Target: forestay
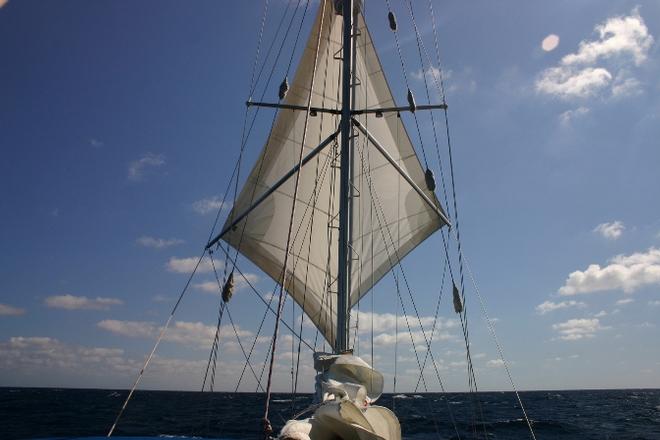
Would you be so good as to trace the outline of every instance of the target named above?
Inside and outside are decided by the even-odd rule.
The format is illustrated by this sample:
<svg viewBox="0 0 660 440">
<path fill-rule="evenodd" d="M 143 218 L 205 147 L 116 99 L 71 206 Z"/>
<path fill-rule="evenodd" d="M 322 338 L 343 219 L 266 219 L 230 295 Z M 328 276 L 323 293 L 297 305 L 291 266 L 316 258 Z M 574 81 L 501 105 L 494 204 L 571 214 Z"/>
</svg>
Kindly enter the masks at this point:
<svg viewBox="0 0 660 440">
<path fill-rule="evenodd" d="M 444 224 L 438 215 L 380 154 L 360 137 L 355 141 L 353 176 L 355 195 L 353 199 L 352 244 L 350 305 L 352 306 L 402 258 Z M 336 290 L 338 235 L 337 231 L 339 199 L 338 158 L 338 145 L 335 141 L 301 168 L 290 260 L 284 287 L 316 325 L 329 343 L 334 346 L 336 328 Z M 297 164 L 305 123 L 305 111 L 281 109 L 266 144 L 240 193 L 224 227 L 223 239 L 238 250 L 277 282 L 281 282 L 287 235 L 291 213 L 295 177 L 289 179 L 251 211 L 249 215 L 228 230 L 233 221 Z M 342 19 L 331 7 L 325 7 L 312 107 L 340 109 Z M 409 137 L 395 113 L 387 113 L 382 117 L 362 114 L 356 117 L 380 142 L 399 165 L 424 192 L 437 209 L 441 209 L 435 194 L 426 188 L 424 172 Z M 393 107 L 395 103 L 362 16 L 358 14 L 359 34 L 356 57 L 356 65 L 359 84 L 355 89 L 355 109 Z M 321 11 L 317 16 L 293 82 L 285 100 L 285 104 L 305 106 L 309 97 L 316 46 L 321 19 Z M 338 129 L 339 115 L 320 113 L 309 119 L 303 155 L 307 154 Z"/>
</svg>

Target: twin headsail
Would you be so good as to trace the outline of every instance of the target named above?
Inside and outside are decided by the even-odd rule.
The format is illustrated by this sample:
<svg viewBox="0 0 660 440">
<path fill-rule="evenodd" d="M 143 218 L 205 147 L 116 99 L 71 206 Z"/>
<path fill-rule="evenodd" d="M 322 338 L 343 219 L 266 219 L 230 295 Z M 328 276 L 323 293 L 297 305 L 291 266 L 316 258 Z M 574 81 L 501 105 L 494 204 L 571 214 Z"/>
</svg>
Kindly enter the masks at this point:
<svg viewBox="0 0 660 440">
<path fill-rule="evenodd" d="M 353 156 L 352 179 L 351 267 L 350 306 L 355 305 L 395 264 L 446 222 L 437 198 L 425 183 L 425 174 L 409 137 L 395 111 L 382 114 L 357 114 L 353 117 L 386 149 L 399 170 L 356 129 Z M 329 143 L 301 167 L 288 268 L 284 288 L 303 309 L 332 347 L 335 343 L 337 314 L 336 278 L 337 274 L 339 187 L 339 142 Z M 268 140 L 239 195 L 224 227 L 222 238 L 276 281 L 281 282 L 294 190 L 295 175 L 280 182 L 298 163 L 305 122 L 305 111 L 284 109 L 279 112 Z M 341 110 L 341 64 L 342 20 L 332 7 L 320 8 L 293 81 L 284 101 L 286 105 L 307 106 L 314 61 L 317 57 L 317 70 L 311 107 Z M 394 107 L 395 102 L 362 15 L 357 13 L 358 35 L 355 58 L 357 85 L 354 90 L 354 110 Z M 309 119 L 303 157 L 307 155 L 338 130 L 339 114 L 320 112 Z M 315 54 L 319 31 L 321 35 L 318 58 Z M 400 171 L 406 173 L 417 189 L 401 176 Z"/>
</svg>

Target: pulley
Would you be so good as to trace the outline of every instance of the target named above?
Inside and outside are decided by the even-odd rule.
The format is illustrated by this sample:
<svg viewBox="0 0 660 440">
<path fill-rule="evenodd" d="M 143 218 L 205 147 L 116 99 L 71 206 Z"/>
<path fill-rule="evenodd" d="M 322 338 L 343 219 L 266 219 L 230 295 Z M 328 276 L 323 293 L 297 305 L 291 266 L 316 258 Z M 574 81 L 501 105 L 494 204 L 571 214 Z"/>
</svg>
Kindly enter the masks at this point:
<svg viewBox="0 0 660 440">
<path fill-rule="evenodd" d="M 433 171 L 429 168 L 427 168 L 425 172 L 425 177 L 426 185 L 429 191 L 435 191 L 436 187 L 435 177 Z"/>
<path fill-rule="evenodd" d="M 396 18 L 393 12 L 390 11 L 388 14 L 389 25 L 391 30 L 395 32 L 396 32 L 397 28 L 397 23 Z"/>
<path fill-rule="evenodd" d="M 287 93 L 289 89 L 288 79 L 286 76 L 280 85 L 279 90 L 279 99 L 282 100 L 285 98 Z"/>
<path fill-rule="evenodd" d="M 408 89 L 407 96 L 407 98 L 409 106 L 411 113 L 414 113 L 416 109 L 416 105 L 414 97 L 410 89 Z"/>
<path fill-rule="evenodd" d="M 234 272 L 232 271 L 226 281 L 223 287 L 222 292 L 222 298 L 225 303 L 227 303 L 231 298 L 232 297 L 235 285 L 234 284 Z"/>
<path fill-rule="evenodd" d="M 460 295 L 459 291 L 455 283 L 453 285 L 453 303 L 454 309 L 456 313 L 461 313 L 463 310 L 463 306 Z"/>
</svg>

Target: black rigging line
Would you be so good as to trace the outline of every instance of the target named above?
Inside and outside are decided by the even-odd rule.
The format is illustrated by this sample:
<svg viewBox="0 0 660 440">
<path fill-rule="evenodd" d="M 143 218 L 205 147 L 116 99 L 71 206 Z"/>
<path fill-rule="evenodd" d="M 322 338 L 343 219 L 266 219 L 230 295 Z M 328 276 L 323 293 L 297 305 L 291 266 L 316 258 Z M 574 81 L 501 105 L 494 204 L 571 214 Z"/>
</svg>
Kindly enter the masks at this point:
<svg viewBox="0 0 660 440">
<path fill-rule="evenodd" d="M 468 376 L 469 388 L 476 393 L 478 389 L 471 356 L 470 348 L 467 312 L 464 283 L 463 262 L 456 193 L 450 132 L 447 107 L 444 111 L 446 132 L 448 147 L 452 193 L 457 238 L 461 294 L 463 305 L 463 311 L 459 313 L 466 346 L 466 358 L 468 369 Z M 423 77 L 427 96 L 430 99 L 428 88 L 428 84 L 424 69 L 422 50 L 423 49 L 429 61 L 429 66 L 432 67 L 431 63 L 418 31 L 414 15 L 414 11 L 410 0 L 408 0 L 408 8 L 416 33 L 419 57 L 422 68 Z M 443 182 L 443 189 L 445 188 L 444 181 L 444 174 L 442 170 L 442 162 L 440 161 L 439 146 L 437 140 L 433 115 L 431 114 L 432 119 L 434 136 Z M 473 398 L 476 402 L 480 413 L 484 430 L 484 435 L 487 436 L 481 404 L 476 395 Z M 444 103 L 446 104 L 446 96 L 444 88 L 444 83 L 440 72 L 440 92 Z M 440 62 L 439 55 L 439 47 L 437 43 L 437 34 L 435 28 L 435 21 L 433 25 L 438 66 Z M 442 231 L 443 243 L 445 240 L 444 231 Z M 433 22 L 432 6 L 429 1 Z M 435 75 L 432 70 L 433 78 L 435 79 Z"/>
<path fill-rule="evenodd" d="M 313 234 L 315 217 L 313 209 L 311 216 L 309 229 L 310 231 L 310 237 L 307 250 L 307 258 L 305 270 L 305 275 L 303 297 L 301 308 L 304 311 L 301 313 L 299 335 L 303 335 L 304 312 L 307 296 L 307 287 L 309 268 L 309 259 L 311 252 L 312 240 L 311 235 Z M 321 107 L 325 107 L 326 89 L 328 77 L 328 73 L 330 46 L 330 30 L 327 35 L 323 86 L 321 93 Z M 295 414 L 295 403 L 297 392 L 300 366 L 301 344 L 299 340 L 297 351 L 295 367 L 295 378 L 292 395 L 291 409 L 293 414 Z M 319 185 L 319 173 L 320 157 L 316 157 L 314 193 L 316 193 Z M 321 114 L 318 142 L 322 142 L 322 136 L 325 117 L 325 114 Z M 315 206 L 318 199 L 318 194 L 312 204 Z M 332 21 L 328 22 L 328 29 L 332 28 Z M 325 170 L 324 168 L 322 182 L 325 177 Z M 322 32 L 321 28 L 318 32 Z"/>
<path fill-rule="evenodd" d="M 369 190 L 372 197 L 372 203 L 376 209 L 376 216 L 380 232 L 382 236 L 389 263 L 391 267 L 398 266 L 412 302 L 426 344 L 427 350 L 430 354 L 432 363 L 440 386 L 443 393 L 441 397 L 446 403 L 448 412 L 458 439 L 460 440 L 460 435 L 455 420 L 451 406 L 445 397 L 446 391 L 438 370 L 434 357 L 423 327 L 420 316 L 416 307 L 412 296 L 412 292 L 408 283 L 390 231 L 387 225 L 386 218 L 378 194 L 374 191 L 371 175 L 365 173 Z M 421 372 L 421 364 L 403 299 L 400 293 L 398 276 L 394 278 L 398 298 L 401 305 L 404 318 L 408 330 L 418 366 Z M 428 392 L 428 387 L 425 379 L 422 374 L 422 383 L 426 392 Z M 389 246 L 391 244 L 394 249 L 394 255 L 397 260 L 392 259 Z M 439 436 L 439 429 L 434 416 L 433 419 L 434 423 Z M 387 238 L 383 232 L 382 231 L 387 231 Z M 364 160 L 362 157 L 363 168 L 364 170 Z"/>
<path fill-rule="evenodd" d="M 400 43 L 396 29 L 393 33 L 394 33 L 395 43 L 405 83 L 409 93 L 411 93 L 410 85 L 407 73 L 407 70 L 402 52 Z M 422 152 L 422 153 L 426 168 L 427 169 L 429 168 L 422 135 L 417 114 L 413 110 L 412 115 L 414 119 Z M 389 13 L 393 14 L 389 0 L 385 0 L 387 8 Z M 422 76 L 424 73 L 422 70 Z"/>
</svg>

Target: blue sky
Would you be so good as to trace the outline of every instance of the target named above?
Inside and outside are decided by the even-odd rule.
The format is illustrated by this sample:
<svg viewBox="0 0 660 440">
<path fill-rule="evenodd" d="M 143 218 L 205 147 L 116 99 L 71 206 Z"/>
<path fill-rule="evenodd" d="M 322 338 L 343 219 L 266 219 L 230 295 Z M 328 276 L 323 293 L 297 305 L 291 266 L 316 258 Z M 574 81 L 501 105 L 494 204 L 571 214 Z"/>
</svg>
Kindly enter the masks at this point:
<svg viewBox="0 0 660 440">
<path fill-rule="evenodd" d="M 0 176 L 0 386 L 129 387 L 186 279 L 191 260 L 201 252 L 238 153 L 244 112 L 263 2 L 165 1 L 117 2 L 0 0 Z M 660 387 L 660 205 L 657 194 L 660 187 L 660 5 L 654 1 L 483 2 L 434 2 L 448 96 L 463 244 L 517 383 L 522 389 Z M 200 389 L 219 302 L 207 270 L 196 277 L 143 384 L 145 388 Z M 472 289 L 467 292 L 477 379 L 482 389 L 510 389 Z M 467 389 L 462 342 L 450 302 L 442 302 L 440 339 L 433 345 L 439 367 L 449 390 Z M 437 271 L 439 236 L 435 236 L 403 262 L 426 324 L 432 319 L 438 281 L 426 275 Z M 385 278 L 375 292 L 376 367 L 384 372 L 390 390 L 394 356 L 392 314 L 396 311 L 393 283 Z M 382 1 L 366 1 L 367 21 L 397 100 L 405 102 L 406 88 Z M 244 285 L 230 303 L 242 343 L 250 344 L 264 310 Z M 394 1 L 409 78 L 419 101 L 423 85 L 414 34 L 404 5 Z M 222 335 L 219 388 L 232 390 L 244 359 L 230 326 Z M 399 383 L 404 390 L 414 387 L 416 362 L 404 340 L 399 346 Z M 291 336 L 283 333 L 276 389 L 290 389 Z M 244 159 L 251 165 L 265 139 L 272 113 L 264 112 L 258 119 Z M 271 0 L 264 35 L 269 44 L 288 2 Z M 432 47 L 431 21 L 424 2 L 415 3 L 418 24 L 426 45 Z M 240 265 L 263 294 L 272 291 L 273 283 L 245 260 Z M 311 390 L 311 355 L 303 350 L 302 385 Z M 274 100 L 282 74 L 278 70 L 265 95 Z M 303 42 L 318 4 L 313 2 L 302 31 Z M 264 361 L 266 342 L 257 343 L 257 365 Z M 241 390 L 254 391 L 256 381 L 247 377 Z M 370 296 L 360 310 L 370 312 Z M 430 390 L 439 388 L 429 373 Z"/>
</svg>

